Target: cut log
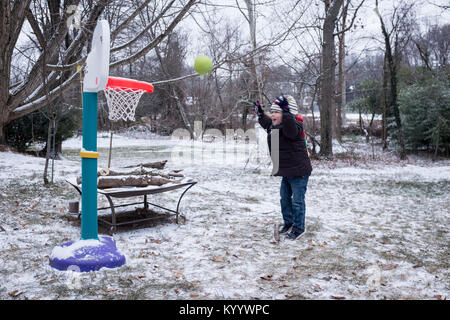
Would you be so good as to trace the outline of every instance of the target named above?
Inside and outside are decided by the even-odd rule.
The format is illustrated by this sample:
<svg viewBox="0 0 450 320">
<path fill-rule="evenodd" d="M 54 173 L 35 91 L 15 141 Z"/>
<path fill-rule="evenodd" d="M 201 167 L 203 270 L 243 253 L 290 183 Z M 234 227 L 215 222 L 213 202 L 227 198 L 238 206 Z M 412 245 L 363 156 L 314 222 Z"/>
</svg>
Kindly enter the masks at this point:
<svg viewBox="0 0 450 320">
<path fill-rule="evenodd" d="M 156 176 L 115 176 L 111 177 L 107 176 L 100 176 L 98 179 L 97 189 L 102 189 L 128 186 L 131 187 L 145 187 L 149 185 L 153 185 L 160 186 L 167 183 L 174 182 L 174 181 L 162 177 Z"/>
<path fill-rule="evenodd" d="M 144 170 L 138 169 L 131 171 L 117 171 L 109 169 L 103 169 L 99 170 L 97 175 L 98 177 L 103 176 L 122 176 L 143 175 L 147 174 L 143 171 Z"/>
<path fill-rule="evenodd" d="M 143 167 L 148 168 L 163 169 L 165 166 L 168 160 L 163 160 L 163 161 L 148 163 L 142 163 L 137 165 L 127 166 L 123 168 L 126 168 Z"/>
<path fill-rule="evenodd" d="M 109 169 L 103 168 L 99 170 L 98 175 L 99 176 L 118 176 L 137 175 L 141 175 L 160 176 L 164 177 L 168 179 L 171 177 L 184 177 L 184 175 L 179 173 L 172 172 L 166 173 L 159 172 L 154 170 L 149 170 L 143 167 L 139 168 L 132 171 L 117 171 Z"/>
<path fill-rule="evenodd" d="M 97 187 L 98 189 L 102 189 L 109 188 L 125 186 L 144 187 L 148 185 L 148 177 L 146 176 L 132 177 L 133 176 L 119 177 L 104 177 L 102 176 L 98 178 Z"/>
<path fill-rule="evenodd" d="M 106 176 L 110 175 L 110 171 L 109 168 L 101 168 L 98 173 L 98 176 Z"/>
<path fill-rule="evenodd" d="M 167 176 L 172 177 L 184 177 L 184 175 L 179 173 L 171 172 L 170 171 L 167 175 Z"/>
</svg>

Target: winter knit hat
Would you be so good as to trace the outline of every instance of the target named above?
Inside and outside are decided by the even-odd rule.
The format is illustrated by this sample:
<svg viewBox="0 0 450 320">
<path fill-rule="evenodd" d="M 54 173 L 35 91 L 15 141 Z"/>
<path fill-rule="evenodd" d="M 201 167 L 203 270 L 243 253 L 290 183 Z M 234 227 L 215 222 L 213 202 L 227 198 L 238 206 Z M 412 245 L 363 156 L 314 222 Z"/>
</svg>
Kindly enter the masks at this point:
<svg viewBox="0 0 450 320">
<path fill-rule="evenodd" d="M 294 115 L 298 114 L 298 109 L 297 104 L 293 96 L 289 95 L 284 95 L 288 101 L 289 103 L 289 109 L 290 113 L 294 114 Z M 270 108 L 270 111 L 273 112 L 282 112 L 281 108 L 277 105 L 278 104 L 273 103 Z"/>
</svg>

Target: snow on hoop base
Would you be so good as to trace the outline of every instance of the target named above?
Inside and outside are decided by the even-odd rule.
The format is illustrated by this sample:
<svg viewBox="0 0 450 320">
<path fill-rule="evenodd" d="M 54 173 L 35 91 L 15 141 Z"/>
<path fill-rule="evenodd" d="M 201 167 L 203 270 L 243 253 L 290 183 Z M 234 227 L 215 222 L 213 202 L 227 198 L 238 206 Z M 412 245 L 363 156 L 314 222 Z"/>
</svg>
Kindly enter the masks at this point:
<svg viewBox="0 0 450 320">
<path fill-rule="evenodd" d="M 91 239 L 89 240 L 83 240 L 71 241 L 59 246 L 55 247 L 52 252 L 50 258 L 50 265 L 54 268 L 63 271 L 73 271 L 84 272 L 97 271 L 103 268 L 116 268 L 125 264 L 126 260 L 125 256 L 118 252 L 115 241 L 112 237 L 106 236 L 100 236 L 98 240 Z"/>
<path fill-rule="evenodd" d="M 108 116 L 111 121 L 115 121 L 122 120 L 126 121 L 128 120 L 135 121 L 135 114 L 136 108 L 142 95 L 145 91 L 140 89 L 134 90 L 133 89 L 109 88 L 108 87 L 104 90 L 109 110 L 109 116 Z"/>
</svg>

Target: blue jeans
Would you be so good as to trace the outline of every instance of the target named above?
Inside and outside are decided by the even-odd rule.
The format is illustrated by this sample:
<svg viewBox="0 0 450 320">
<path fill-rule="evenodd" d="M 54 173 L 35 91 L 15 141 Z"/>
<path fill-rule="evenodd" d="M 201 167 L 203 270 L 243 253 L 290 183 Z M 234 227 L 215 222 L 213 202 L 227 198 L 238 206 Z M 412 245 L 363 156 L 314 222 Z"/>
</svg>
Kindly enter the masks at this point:
<svg viewBox="0 0 450 320">
<path fill-rule="evenodd" d="M 305 229 L 305 214 L 306 210 L 305 201 L 305 196 L 309 175 L 304 176 L 296 177 L 283 177 L 281 183 L 280 192 L 281 200 L 280 198 L 281 208 L 282 214 L 285 225 L 292 225 L 295 227 L 304 231 Z"/>
</svg>

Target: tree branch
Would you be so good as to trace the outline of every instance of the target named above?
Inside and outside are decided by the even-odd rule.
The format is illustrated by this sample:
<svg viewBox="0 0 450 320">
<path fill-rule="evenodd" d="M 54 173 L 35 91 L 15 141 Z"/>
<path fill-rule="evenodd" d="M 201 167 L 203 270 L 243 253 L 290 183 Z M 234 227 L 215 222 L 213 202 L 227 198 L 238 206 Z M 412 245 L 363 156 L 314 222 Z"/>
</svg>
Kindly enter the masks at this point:
<svg viewBox="0 0 450 320">
<path fill-rule="evenodd" d="M 41 48 L 41 52 L 43 50 L 46 44 L 44 37 L 39 27 L 39 25 L 33 14 L 29 8 L 27 8 L 26 13 L 26 17 L 38 41 Z"/>
<path fill-rule="evenodd" d="M 175 1 L 176 0 L 172 0 L 161 12 L 152 22 L 148 25 L 135 37 L 131 40 L 123 44 L 117 46 L 113 48 L 111 48 L 110 52 L 112 53 L 123 49 L 130 46 L 145 34 L 167 11 L 167 10 L 171 8 Z"/>
<path fill-rule="evenodd" d="M 334 33 L 334 36 L 337 36 L 346 32 L 352 28 L 358 12 L 362 5 L 365 1 L 366 0 L 362 0 L 356 9 L 351 21 L 350 25 L 346 28 L 336 33 Z"/>
<path fill-rule="evenodd" d="M 124 59 L 115 62 L 110 65 L 110 69 L 114 69 L 119 67 L 125 65 L 129 64 L 137 60 L 147 54 L 151 50 L 156 47 L 159 43 L 171 33 L 176 26 L 183 18 L 190 8 L 195 4 L 197 0 L 189 0 L 189 1 L 171 23 L 168 28 L 148 45 L 136 53 Z"/>
<path fill-rule="evenodd" d="M 78 72 L 75 72 L 72 76 L 59 86 L 49 92 L 48 96 L 44 95 L 37 99 L 21 106 L 12 111 L 10 116 L 8 120 L 14 120 L 19 118 L 30 113 L 39 109 L 43 106 L 54 100 L 59 96 L 72 85 L 72 84 L 77 78 Z"/>
<path fill-rule="evenodd" d="M 143 9 L 147 7 L 148 3 L 152 0 L 147 0 L 136 10 L 123 22 L 113 31 L 111 33 L 111 39 L 113 39 L 137 16 Z"/>
</svg>

